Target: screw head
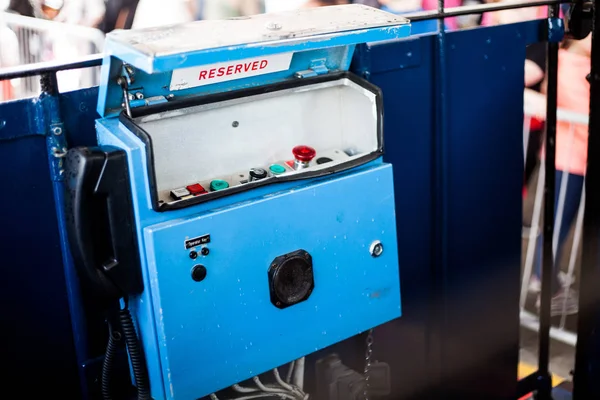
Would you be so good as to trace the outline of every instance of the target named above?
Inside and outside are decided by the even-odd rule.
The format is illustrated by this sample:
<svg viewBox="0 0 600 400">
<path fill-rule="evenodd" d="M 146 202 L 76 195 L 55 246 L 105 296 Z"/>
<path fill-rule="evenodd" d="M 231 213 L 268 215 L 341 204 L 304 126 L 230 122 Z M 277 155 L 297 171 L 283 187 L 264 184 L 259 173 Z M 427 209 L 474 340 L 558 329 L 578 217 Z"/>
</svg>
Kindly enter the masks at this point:
<svg viewBox="0 0 600 400">
<path fill-rule="evenodd" d="M 371 243 L 369 250 L 372 257 L 379 257 L 383 252 L 383 245 L 379 240 L 375 240 L 375 241 Z"/>
<path fill-rule="evenodd" d="M 53 134 L 57 136 L 60 136 L 62 133 L 62 128 L 58 127 L 54 127 L 56 128 L 53 128 Z"/>
<path fill-rule="evenodd" d="M 276 22 L 272 21 L 268 23 L 267 24 L 267 29 L 273 31 L 280 30 L 282 29 L 282 25 Z"/>
</svg>

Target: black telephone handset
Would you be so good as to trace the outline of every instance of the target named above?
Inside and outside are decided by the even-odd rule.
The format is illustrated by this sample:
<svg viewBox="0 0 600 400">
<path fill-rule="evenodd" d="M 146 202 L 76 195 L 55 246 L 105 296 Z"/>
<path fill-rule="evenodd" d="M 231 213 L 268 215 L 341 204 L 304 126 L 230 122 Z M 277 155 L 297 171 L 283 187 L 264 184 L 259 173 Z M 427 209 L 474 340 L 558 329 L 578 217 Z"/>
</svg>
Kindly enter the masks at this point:
<svg viewBox="0 0 600 400">
<path fill-rule="evenodd" d="M 110 302 L 121 298 L 127 295 L 140 293 L 143 289 L 139 256 L 126 153 L 122 150 L 104 145 L 103 147 L 79 147 L 69 150 L 65 162 L 66 184 L 66 211 L 68 238 L 75 265 L 82 280 L 99 296 Z"/>
</svg>

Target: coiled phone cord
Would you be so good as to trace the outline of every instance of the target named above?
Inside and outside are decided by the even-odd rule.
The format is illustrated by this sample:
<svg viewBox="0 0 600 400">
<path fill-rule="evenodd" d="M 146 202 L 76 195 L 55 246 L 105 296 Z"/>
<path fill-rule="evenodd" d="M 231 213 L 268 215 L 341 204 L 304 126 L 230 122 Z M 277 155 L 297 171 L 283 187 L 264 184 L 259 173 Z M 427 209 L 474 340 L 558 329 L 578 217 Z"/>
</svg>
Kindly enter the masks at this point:
<svg viewBox="0 0 600 400">
<path fill-rule="evenodd" d="M 102 367 L 101 382 L 102 400 L 112 400 L 111 389 L 111 377 L 114 364 L 114 360 L 117 350 L 120 346 L 121 334 L 118 330 L 114 330 L 112 325 L 109 321 L 109 338 Z"/>
<path fill-rule="evenodd" d="M 103 400 L 112 400 L 111 391 L 111 377 L 114 367 L 114 358 L 122 337 L 125 339 L 137 391 L 137 400 L 151 400 L 148 376 L 145 361 L 129 309 L 126 303 L 124 308 L 119 310 L 118 315 L 118 319 L 121 331 L 116 328 L 113 318 L 108 317 L 109 333 L 109 337 L 102 369 L 101 385 Z"/>
</svg>

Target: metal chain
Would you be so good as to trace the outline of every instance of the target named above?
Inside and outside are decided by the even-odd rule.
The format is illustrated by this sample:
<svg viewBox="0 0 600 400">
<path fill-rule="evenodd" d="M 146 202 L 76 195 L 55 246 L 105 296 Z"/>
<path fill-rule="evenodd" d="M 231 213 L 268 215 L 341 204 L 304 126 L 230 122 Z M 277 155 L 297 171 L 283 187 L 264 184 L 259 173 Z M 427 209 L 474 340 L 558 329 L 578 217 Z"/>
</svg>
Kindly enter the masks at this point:
<svg viewBox="0 0 600 400">
<path fill-rule="evenodd" d="M 367 337 L 366 342 L 365 367 L 364 368 L 365 386 L 363 394 L 364 400 L 369 400 L 369 390 L 370 386 L 369 382 L 371 365 L 372 353 L 373 353 L 372 349 L 373 341 L 373 329 L 369 329 Z"/>
</svg>

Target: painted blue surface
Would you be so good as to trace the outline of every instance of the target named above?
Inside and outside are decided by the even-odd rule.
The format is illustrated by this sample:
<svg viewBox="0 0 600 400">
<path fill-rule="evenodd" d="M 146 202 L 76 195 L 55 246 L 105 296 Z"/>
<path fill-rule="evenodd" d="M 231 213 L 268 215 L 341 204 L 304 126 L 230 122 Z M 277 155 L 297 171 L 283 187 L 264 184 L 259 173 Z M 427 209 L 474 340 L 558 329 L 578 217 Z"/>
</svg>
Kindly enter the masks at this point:
<svg viewBox="0 0 600 400">
<path fill-rule="evenodd" d="M 171 221 L 145 228 L 145 235 L 152 294 L 157 320 L 159 354 L 146 354 L 151 364 L 160 359 L 165 387 L 172 389 L 167 399 L 194 399 L 224 388 L 343 340 L 400 316 L 400 300 L 391 165 L 383 165 L 340 177 L 260 197 L 178 221 Z M 267 271 L 274 258 L 299 249 L 305 249 L 313 257 L 315 288 L 309 299 L 297 305 L 281 310 L 270 302 Z M 211 234 L 210 255 L 192 261 L 182 245 L 186 237 L 195 237 L 207 233 Z M 207 279 L 195 283 L 189 276 L 194 264 L 203 264 L 208 270 Z M 381 257 L 373 258 L 369 252 L 369 244 L 380 239 L 386 248 Z M 359 196 L 344 195 L 354 193 L 357 187 L 369 187 L 370 191 Z"/>
<path fill-rule="evenodd" d="M 42 100 L 24 100 L 0 105 L 0 155 L 3 161 L 0 171 L 0 183 L 3 193 L 0 210 L 0 247 L 2 251 L 0 289 L 0 302 L 4 305 L 0 324 L 3 328 L 0 334 L 0 351 L 4 365 L 2 382 L 9 382 L 14 389 L 22 390 L 22 397 L 37 398 L 49 393 L 59 393 L 70 398 L 80 397 L 77 350 L 74 339 L 68 289 L 66 285 L 54 194 L 51 169 L 48 156 L 47 136 L 50 120 L 57 116 L 56 99 L 46 97 Z"/>
<path fill-rule="evenodd" d="M 152 209 L 145 145 L 114 118 L 103 118 L 97 125 L 99 142 L 125 149 L 128 155 L 144 281 L 146 291 L 130 301 L 146 355 L 153 397 L 157 399 L 196 399 L 350 337 L 400 316 L 400 304 L 391 167 L 381 167 L 381 158 L 337 179 L 295 182 L 258 189 L 178 211 L 158 213 Z M 289 40 L 262 47 L 258 53 L 254 45 L 203 51 L 186 54 L 176 60 L 187 60 L 184 67 L 271 54 L 295 52 L 289 71 L 187 90 L 183 95 L 197 95 L 294 79 L 295 72 L 306 70 L 319 59 L 330 70 L 345 70 L 349 67 L 356 42 L 401 36 L 406 27 L 365 29 L 333 34 L 326 39 L 320 37 Z M 267 272 L 271 262 L 276 257 L 298 249 L 307 250 L 315 260 L 315 290 L 306 302 L 280 311 L 269 301 Z M 223 237 L 221 244 L 217 240 L 209 258 L 224 270 L 210 269 L 211 277 L 201 283 L 207 291 L 194 291 L 199 285 L 190 278 L 189 251 L 182 251 L 184 237 L 208 229 L 212 237 Z M 136 89 L 143 88 L 145 97 L 167 93 L 171 67 L 161 74 L 147 74 L 140 71 L 161 71 L 158 62 L 173 63 L 173 57 L 156 58 L 153 68 L 129 56 L 128 50 L 109 46 L 109 51 L 133 63 Z M 103 112 L 111 101 L 119 108 L 122 91 L 112 83 L 120 72 L 119 60 L 106 57 L 103 71 L 105 84 L 101 88 L 98 111 Z M 371 242 L 383 239 L 390 244 L 384 256 L 372 260 L 368 248 Z M 368 196 L 353 197 L 355 190 L 366 185 L 373 186 Z M 342 279 L 333 267 L 351 268 Z M 298 221 L 293 210 L 303 210 L 307 218 Z M 267 326 L 277 334 L 273 337 L 263 335 Z M 203 215 L 188 223 L 181 222 L 199 214 Z M 230 337 L 222 340 L 220 326 Z M 227 212 L 215 207 L 234 207 Z M 161 222 L 164 227 L 149 227 Z"/>
<path fill-rule="evenodd" d="M 211 390 L 219 390 L 249 376 L 253 370 L 255 375 L 331 344 L 400 315 L 400 305 L 397 268 L 394 233 L 391 167 L 382 168 L 381 158 L 344 174 L 343 184 L 321 179 L 280 184 L 259 188 L 181 210 L 159 213 L 152 210 L 144 144 L 115 119 L 102 119 L 97 125 L 99 143 L 121 147 L 127 152 L 137 221 L 139 246 L 146 254 L 142 254 L 142 269 L 146 290 L 140 297 L 131 299 L 130 305 L 140 331 L 148 364 L 153 397 L 157 399 L 192 399 Z M 234 226 L 236 232 L 261 230 L 262 240 L 274 242 L 265 254 L 252 249 L 252 240 L 241 238 L 237 248 L 232 249 L 230 242 L 214 249 L 209 256 L 218 259 L 220 251 L 228 252 L 224 259 L 233 262 L 236 258 L 269 259 L 264 266 L 264 275 L 275 256 L 304 247 L 316 257 L 324 253 L 342 266 L 346 256 L 342 253 L 357 250 L 369 258 L 368 246 L 374 239 L 367 234 L 373 227 L 377 227 L 378 236 L 391 242 L 389 251 L 377 260 L 385 262 L 379 275 L 367 281 L 362 268 L 353 277 L 356 282 L 371 283 L 373 288 L 384 279 L 390 288 L 388 296 L 372 303 L 378 308 L 375 314 L 368 304 L 370 300 L 364 297 L 366 288 L 361 288 L 359 297 L 354 300 L 353 319 L 329 320 L 332 311 L 318 294 L 317 286 L 334 285 L 335 291 L 334 300 L 339 293 L 346 300 L 352 297 L 335 285 L 343 281 L 328 275 L 315 282 L 316 289 L 309 301 L 284 311 L 299 319 L 306 317 L 306 305 L 319 308 L 323 316 L 317 334 L 309 330 L 302 346 L 299 342 L 285 352 L 277 346 L 267 347 L 254 327 L 245 334 L 232 330 L 232 340 L 252 347 L 245 361 L 239 361 L 239 370 L 235 370 L 236 360 L 243 355 L 227 346 L 210 349 L 196 347 L 199 336 L 208 342 L 219 339 L 206 334 L 207 330 L 221 324 L 226 327 L 245 317 L 247 307 L 221 301 L 210 310 L 206 311 L 196 302 L 187 309 L 187 317 L 181 316 L 181 297 L 172 295 L 186 285 L 199 286 L 190 279 L 191 260 L 183 247 L 184 237 L 161 230 L 158 239 L 149 240 L 147 230 L 159 224 L 170 227 L 175 232 L 180 232 L 178 225 L 200 214 L 205 216 L 192 224 L 203 228 L 215 224 L 225 231 Z M 260 290 L 267 288 L 266 274 L 264 286 L 243 286 L 248 302 L 264 301 L 268 306 L 254 314 L 248 322 L 272 320 L 267 310 L 277 309 L 269 303 L 269 298 L 260 295 Z M 308 216 L 317 211 L 314 219 L 297 221 L 299 227 L 277 234 L 272 230 L 296 217 L 290 210 L 301 206 Z M 181 282 L 178 275 L 166 274 L 164 268 L 172 271 L 173 264 L 162 265 L 162 257 L 173 257 L 172 248 L 177 248 L 175 257 L 185 266 Z M 353 193 L 367 180 L 372 186 L 372 194 L 352 197 L 341 203 L 342 193 Z M 212 312 L 210 319 L 220 315 L 223 319 L 209 328 L 196 318 L 203 312 Z M 221 355 L 203 367 L 197 364 L 207 350 Z M 221 379 L 212 375 L 208 381 L 199 378 L 198 371 L 208 375 L 221 364 Z M 297 342 L 294 335 L 302 330 L 295 328 L 279 339 L 288 342 Z M 345 305 L 336 304 L 336 316 L 350 312 Z M 345 248 L 360 238 L 356 232 L 364 232 L 359 247 Z M 227 207 L 240 207 L 241 213 L 222 211 Z M 223 279 L 221 290 L 225 293 L 231 289 Z M 182 333 L 172 331 L 182 325 L 188 328 Z M 236 278 L 247 280 L 250 275 L 242 275 L 243 268 Z M 330 250 L 313 249 L 317 242 Z M 329 245 L 320 235 L 326 235 L 334 244 Z M 342 232 L 342 227 L 352 227 L 355 231 Z M 351 281 L 343 287 L 348 291 L 352 290 Z M 295 237 L 304 237 L 308 238 L 305 244 Z M 308 227 L 314 231 L 310 236 L 306 234 Z M 179 337 L 180 341 L 169 340 L 172 336 Z M 287 319 L 282 317 L 280 323 L 287 324 Z M 331 185 L 334 189 L 318 189 Z M 360 299 L 365 302 L 361 312 Z M 235 224 L 230 218 L 236 213 Z M 236 265 L 246 265 L 240 260 Z M 391 288 L 396 281 L 396 289 Z M 316 316 L 311 316 L 313 324 Z"/>
<path fill-rule="evenodd" d="M 447 149 L 437 146 L 436 110 L 440 101 L 437 95 L 436 36 L 427 36 L 372 46 L 358 45 L 353 69 L 382 88 L 385 108 L 386 161 L 393 163 L 402 300 L 402 317 L 375 329 L 374 357 L 391 365 L 393 399 L 444 399 L 448 398 L 507 399 L 514 393 L 518 352 L 518 303 L 520 239 L 520 187 L 522 180 L 522 98 L 524 45 L 540 40 L 541 21 L 447 33 L 448 104 Z M 71 324 L 69 310 L 45 139 L 36 116 L 40 111 L 34 100 L 0 104 L 0 120 L 8 121 L 0 132 L 0 155 L 4 162 L 0 172 L 0 185 L 7 194 L 36 192 L 36 196 L 3 196 L 0 214 L 3 257 L 0 290 L 4 307 L 2 323 L 12 328 L 1 330 L 3 360 L 9 367 L 4 380 L 26 388 L 31 398 L 60 392 L 66 398 L 78 398 L 78 379 Z M 61 109 L 70 145 L 95 144 L 94 125 L 97 88 L 61 95 Z M 452 246 L 442 269 L 434 240 L 441 224 L 431 211 L 439 200 L 433 175 L 442 151 L 447 160 L 447 229 L 444 233 Z M 89 346 L 83 356 L 92 370 L 96 358 L 102 355 L 106 337 L 102 316 L 84 296 L 85 319 L 76 321 Z M 328 353 L 339 352 L 344 362 L 359 371 L 364 367 L 364 337 L 357 336 L 307 357 L 306 390 L 311 391 L 315 386 L 313 371 L 315 361 Z"/>
<path fill-rule="evenodd" d="M 386 152 L 384 159 L 394 165 L 394 179 L 403 306 L 403 317 L 379 329 L 379 350 L 375 350 L 376 357 L 390 362 L 394 373 L 393 394 L 410 398 L 471 398 L 510 399 L 516 391 L 519 338 L 519 306 L 523 164 L 522 134 L 523 120 L 523 91 L 525 46 L 539 40 L 545 20 L 525 23 L 445 33 L 446 58 L 443 65 L 439 63 L 440 36 L 433 35 L 380 44 L 357 46 L 353 69 L 384 89 Z M 439 115 L 443 107 L 447 108 L 445 124 Z M 413 360 L 409 367 L 404 361 L 405 357 Z M 444 74 L 448 78 L 443 84 L 439 81 Z M 410 103 L 402 97 L 410 93 Z"/>
</svg>

